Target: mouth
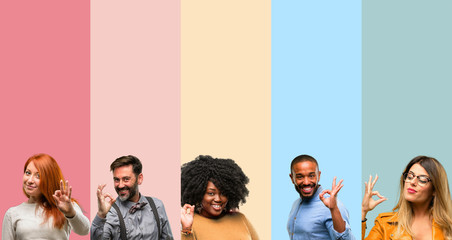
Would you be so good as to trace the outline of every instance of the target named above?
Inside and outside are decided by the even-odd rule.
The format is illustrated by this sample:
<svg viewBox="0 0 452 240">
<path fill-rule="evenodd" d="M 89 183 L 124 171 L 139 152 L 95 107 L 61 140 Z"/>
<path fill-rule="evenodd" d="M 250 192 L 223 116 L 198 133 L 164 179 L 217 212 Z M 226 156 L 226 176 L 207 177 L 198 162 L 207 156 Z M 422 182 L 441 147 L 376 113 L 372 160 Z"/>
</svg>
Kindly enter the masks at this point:
<svg viewBox="0 0 452 240">
<path fill-rule="evenodd" d="M 413 194 L 417 192 L 417 191 L 411 188 L 409 188 L 408 187 L 407 192 Z"/>
<path fill-rule="evenodd" d="M 28 185 L 27 185 L 24 187 L 28 190 L 32 190 L 36 189 L 36 186 Z"/>
<path fill-rule="evenodd" d="M 216 205 L 211 205 L 214 210 L 217 211 L 222 211 L 222 207 L 223 209 L 222 205 L 214 204 Z"/>
<path fill-rule="evenodd" d="M 315 186 L 316 185 L 299 185 L 298 187 L 302 194 L 309 195 L 313 193 Z"/>
</svg>

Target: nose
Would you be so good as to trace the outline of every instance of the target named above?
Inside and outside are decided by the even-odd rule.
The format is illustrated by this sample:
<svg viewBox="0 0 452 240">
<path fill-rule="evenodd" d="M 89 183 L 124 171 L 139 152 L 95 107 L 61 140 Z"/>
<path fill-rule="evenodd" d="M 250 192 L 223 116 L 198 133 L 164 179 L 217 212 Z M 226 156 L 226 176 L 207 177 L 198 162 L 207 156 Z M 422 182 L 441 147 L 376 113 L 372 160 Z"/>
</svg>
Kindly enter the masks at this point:
<svg viewBox="0 0 452 240">
<path fill-rule="evenodd" d="M 215 194 L 214 197 L 214 201 L 217 202 L 221 202 L 221 199 L 219 194 Z"/>
<path fill-rule="evenodd" d="M 121 188 L 123 188 L 125 185 L 123 181 L 121 180 L 120 179 L 118 187 Z"/>
<path fill-rule="evenodd" d="M 309 185 L 310 183 L 308 178 L 306 176 L 303 180 L 303 184 L 305 185 Z"/>
<path fill-rule="evenodd" d="M 31 183 L 30 184 L 34 183 L 34 179 L 33 176 L 29 175 L 31 176 L 28 176 L 27 183 Z"/>
</svg>

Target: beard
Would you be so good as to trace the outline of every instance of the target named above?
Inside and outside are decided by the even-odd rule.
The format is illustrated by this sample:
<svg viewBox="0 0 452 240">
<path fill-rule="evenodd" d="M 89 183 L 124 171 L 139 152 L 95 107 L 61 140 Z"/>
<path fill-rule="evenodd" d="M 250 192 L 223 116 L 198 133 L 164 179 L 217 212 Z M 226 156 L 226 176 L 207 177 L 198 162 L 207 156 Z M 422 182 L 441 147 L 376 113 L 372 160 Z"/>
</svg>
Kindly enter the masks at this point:
<svg viewBox="0 0 452 240">
<path fill-rule="evenodd" d="M 138 184 L 136 180 L 132 187 L 125 186 L 122 188 L 115 187 L 116 192 L 118 193 L 118 197 L 119 197 L 120 201 L 125 201 L 129 200 L 135 196 L 137 193 L 138 195 Z M 128 194 L 127 194 L 123 196 L 120 195 L 119 192 L 123 190 L 128 190 Z"/>
<path fill-rule="evenodd" d="M 308 185 L 301 184 L 299 185 L 294 184 L 295 189 L 299 194 L 302 199 L 307 200 L 313 198 L 313 197 L 319 186 L 318 181 L 317 183 Z M 304 194 L 302 191 L 302 189 L 305 187 L 310 187 L 314 190 L 312 190 L 312 194 L 308 195 Z"/>
</svg>

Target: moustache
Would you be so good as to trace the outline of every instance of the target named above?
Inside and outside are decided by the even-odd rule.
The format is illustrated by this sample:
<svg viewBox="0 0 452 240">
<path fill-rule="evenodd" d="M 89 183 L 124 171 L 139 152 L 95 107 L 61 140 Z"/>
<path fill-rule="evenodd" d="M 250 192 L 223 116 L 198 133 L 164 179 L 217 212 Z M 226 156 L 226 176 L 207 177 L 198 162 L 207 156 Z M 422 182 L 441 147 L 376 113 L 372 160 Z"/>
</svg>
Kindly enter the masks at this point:
<svg viewBox="0 0 452 240">
<path fill-rule="evenodd" d="M 115 187 L 116 191 L 119 191 L 117 192 L 124 190 L 130 190 L 128 191 L 132 190 L 127 186 L 122 187 L 124 188 Z"/>
</svg>

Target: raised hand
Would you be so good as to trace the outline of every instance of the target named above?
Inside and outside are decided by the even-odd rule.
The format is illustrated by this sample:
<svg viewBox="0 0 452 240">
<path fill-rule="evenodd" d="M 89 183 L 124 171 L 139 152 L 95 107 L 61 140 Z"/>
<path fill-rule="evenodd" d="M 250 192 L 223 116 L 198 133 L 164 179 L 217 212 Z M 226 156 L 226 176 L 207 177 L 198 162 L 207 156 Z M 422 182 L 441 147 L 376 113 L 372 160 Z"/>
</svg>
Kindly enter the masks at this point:
<svg viewBox="0 0 452 240">
<path fill-rule="evenodd" d="M 373 191 L 373 188 L 376 183 L 378 179 L 378 174 L 372 182 L 372 177 L 370 174 L 369 181 L 365 183 L 365 192 L 364 197 L 362 203 L 362 220 L 364 220 L 367 213 L 369 211 L 373 210 L 377 205 L 386 200 L 388 199 L 384 197 L 377 191 Z M 378 201 L 371 198 L 375 195 L 379 197 Z"/>
<path fill-rule="evenodd" d="M 182 230 L 191 230 L 193 222 L 194 214 L 194 210 L 195 206 L 193 205 L 185 204 L 181 209 L 181 218 Z"/>
<path fill-rule="evenodd" d="M 337 195 L 340 190 L 343 186 L 342 181 L 343 183 L 343 179 L 342 178 L 336 186 L 336 177 L 334 177 L 331 190 L 323 190 L 319 195 L 320 200 L 324 203 L 324 205 L 330 209 L 334 209 L 337 208 Z M 324 196 L 327 192 L 330 196 L 331 197 L 325 198 Z"/>
<path fill-rule="evenodd" d="M 63 181 L 64 180 L 60 180 L 60 190 L 56 190 L 54 194 L 53 195 L 54 200 L 57 207 L 65 216 L 70 218 L 75 216 L 75 211 L 73 207 L 71 199 L 72 187 L 68 185 L 68 181 L 67 180 L 64 184 Z"/>
<path fill-rule="evenodd" d="M 111 207 L 116 200 L 108 193 L 104 193 L 102 192 L 106 184 L 102 184 L 104 185 L 98 185 L 97 193 L 98 205 L 98 211 L 97 215 L 101 218 L 105 218 Z M 109 200 L 106 199 L 108 198 Z"/>
</svg>

